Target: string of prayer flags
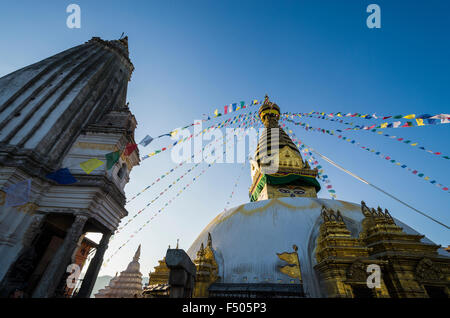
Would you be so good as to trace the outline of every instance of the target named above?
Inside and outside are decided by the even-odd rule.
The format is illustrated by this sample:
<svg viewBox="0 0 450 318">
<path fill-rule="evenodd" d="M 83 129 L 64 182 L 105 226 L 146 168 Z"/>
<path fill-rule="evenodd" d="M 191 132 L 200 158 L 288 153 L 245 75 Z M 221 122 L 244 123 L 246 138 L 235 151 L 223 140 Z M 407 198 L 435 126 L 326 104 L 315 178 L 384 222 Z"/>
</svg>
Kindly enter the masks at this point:
<svg viewBox="0 0 450 318">
<path fill-rule="evenodd" d="M 178 182 L 183 179 L 186 175 L 193 171 L 195 168 L 199 166 L 199 162 L 193 167 L 189 169 L 181 176 L 175 181 L 173 182 L 169 185 L 146 205 L 145 207 L 140 210 L 129 219 L 123 226 L 119 227 L 115 234 L 117 234 L 125 227 L 129 224 L 140 214 L 162 196 L 173 186 Z M 165 177 L 164 174 L 161 178 L 161 179 Z"/>
<path fill-rule="evenodd" d="M 93 159 L 90 159 L 81 163 L 80 162 L 80 167 L 88 174 L 92 173 L 91 172 L 104 164 L 104 162 L 95 158 L 91 158 Z"/>
<path fill-rule="evenodd" d="M 348 113 L 344 115 L 342 112 L 333 113 L 329 113 L 313 111 L 309 113 L 297 113 L 291 114 L 297 116 L 304 116 L 319 115 L 319 117 L 331 117 L 329 118 L 338 117 L 355 117 L 367 119 L 380 119 L 385 120 L 390 118 L 395 119 L 421 119 L 422 124 L 424 119 L 429 120 L 427 124 L 433 124 L 442 123 L 440 124 L 450 123 L 450 114 L 438 114 L 433 116 L 429 114 L 415 115 L 417 114 L 399 115 L 390 115 L 384 116 L 376 115 L 375 113 L 371 115 L 367 114 L 353 113 Z"/>
<path fill-rule="evenodd" d="M 28 179 L 9 186 L 4 189 L 4 191 L 6 194 L 5 205 L 10 207 L 23 205 L 29 202 L 29 198 L 31 186 L 31 179 Z"/>
<path fill-rule="evenodd" d="M 234 103 L 227 105 L 224 106 L 223 110 L 223 114 L 225 115 L 238 110 L 240 109 L 244 109 L 248 106 L 245 105 L 245 101 L 241 101 L 238 107 L 238 103 Z M 219 112 L 219 109 L 215 109 L 214 113 L 214 117 L 218 117 L 222 116 L 222 113 Z M 258 105 L 259 103 L 257 99 L 255 99 L 250 102 L 249 106 Z"/>
<path fill-rule="evenodd" d="M 247 118 L 251 118 L 255 116 L 256 112 L 248 112 L 250 113 L 243 115 L 245 114 L 238 115 L 233 118 L 231 118 L 227 120 L 225 120 L 220 123 L 212 125 L 196 134 L 195 136 L 192 134 L 189 136 L 179 140 L 175 142 L 171 145 L 162 148 L 140 158 L 144 160 L 157 154 L 172 148 L 173 147 L 179 143 L 184 142 L 191 139 L 203 134 L 215 128 L 220 128 L 222 127 L 233 120 L 237 120 L 240 117 Z"/>
<path fill-rule="evenodd" d="M 323 183 L 327 184 L 326 189 L 333 200 L 337 198 L 336 192 L 331 184 L 331 182 L 328 178 L 328 175 L 323 175 L 324 171 L 322 167 L 314 156 L 312 152 L 308 150 L 307 146 L 299 140 L 297 138 L 293 131 L 291 130 L 286 126 L 288 133 L 292 140 L 303 153 L 305 156 L 309 157 L 308 161 L 311 165 L 312 167 L 316 167 L 318 170 L 318 178 L 322 180 L 324 182 Z"/>
<path fill-rule="evenodd" d="M 407 165 L 401 163 L 397 161 L 390 156 L 387 156 L 376 150 L 370 148 L 366 146 L 361 146 L 360 143 L 353 139 L 340 135 L 336 135 L 333 130 L 327 130 L 319 128 L 315 128 L 307 124 L 303 125 L 299 123 L 301 127 L 308 131 L 312 130 L 313 131 L 317 131 L 331 135 L 336 137 L 339 139 L 346 141 L 374 154 L 381 157 L 383 159 L 387 160 L 391 163 L 393 163 L 397 166 L 403 168 L 407 168 Z M 420 173 L 417 169 L 408 168 L 407 170 L 418 176 L 422 178 L 424 175 L 424 173 Z M 445 191 L 447 191 L 450 189 L 446 186 L 439 183 L 435 185 Z M 292 122 L 294 122 L 288 119 L 282 118 L 283 122 L 285 120 Z M 428 181 L 430 178 L 425 176 L 424 180 Z M 436 182 L 434 179 L 432 183 L 430 180 L 430 183 L 435 184 Z M 285 127 L 286 125 L 282 123 L 281 127 Z"/>
<path fill-rule="evenodd" d="M 416 127 L 429 125 L 433 125 L 450 123 L 450 114 L 440 114 L 433 116 L 426 114 L 418 116 L 415 117 Z M 355 128 L 349 128 L 347 129 L 360 130 L 358 129 L 368 130 L 373 128 L 377 129 L 392 128 L 397 128 L 414 127 L 414 122 L 408 121 L 404 123 L 401 121 L 394 121 L 396 122 L 388 123 L 386 122 L 379 125 L 366 126 L 362 126 L 356 125 Z M 295 116 L 301 117 L 303 116 L 318 119 L 322 119 L 329 120 L 333 117 L 327 117 L 322 115 L 314 116 L 310 113 L 285 113 L 284 116 L 287 117 L 291 116 L 292 119 L 294 115 Z M 388 118 L 399 119 L 405 118 L 406 119 L 414 119 L 413 117 L 414 113 L 410 115 L 404 116 L 400 115 L 396 116 L 389 116 L 383 117 L 383 120 Z M 335 121 L 338 121 L 342 123 L 342 120 L 335 119 Z M 354 124 L 350 123 L 352 125 Z"/>
<path fill-rule="evenodd" d="M 418 145 L 420 143 L 407 140 L 405 142 L 404 138 L 400 138 L 400 137 L 388 134 L 383 134 L 383 131 L 381 131 L 376 129 L 372 129 L 368 131 L 370 131 L 397 141 L 409 144 L 414 147 Z M 416 148 L 418 149 L 423 150 L 431 154 L 440 156 L 445 159 L 450 159 L 450 157 L 446 155 L 443 155 L 443 153 L 438 151 L 433 151 L 422 146 Z M 306 126 L 304 125 L 310 126 L 307 124 L 293 121 L 293 120 L 288 118 L 288 116 L 284 116 L 288 119 L 285 119 L 295 125 Z M 353 123 L 345 122 L 341 120 L 335 119 L 330 119 L 326 118 L 326 120 L 334 121 L 342 124 L 349 125 L 353 125 Z M 351 128 L 343 129 L 345 130 L 344 131 L 353 130 L 359 130 L 359 126 L 355 126 L 357 127 L 353 129 Z M 335 130 L 338 132 L 342 132 L 343 130 L 337 129 Z M 382 123 L 380 128 L 385 128 Z M 402 122 L 397 122 L 398 127 L 401 123 Z M 387 127 L 387 123 L 385 123 L 386 125 Z"/>
<path fill-rule="evenodd" d="M 120 151 L 114 151 L 116 152 L 112 152 L 105 155 L 107 162 L 106 166 L 107 170 L 110 170 L 119 159 L 120 157 Z"/>
<path fill-rule="evenodd" d="M 242 165 L 242 167 L 237 179 L 234 184 L 232 191 L 227 201 L 223 211 L 226 211 L 235 192 L 235 188 L 236 189 L 245 167 L 246 167 L 246 165 Z"/>
<path fill-rule="evenodd" d="M 173 172 L 178 168 L 187 162 L 181 162 L 181 163 L 174 167 L 157 179 L 151 184 L 138 193 L 130 199 L 127 203 L 131 202 L 133 200 L 157 183 L 165 177 Z M 254 122 L 251 121 L 251 120 L 247 122 L 242 121 L 241 123 L 238 127 L 242 125 L 245 125 L 242 127 L 246 127 Z M 212 144 L 208 144 L 198 151 L 197 154 L 202 153 L 205 149 L 207 147 Z M 220 141 L 220 139 L 216 139 L 213 143 L 214 144 Z M 190 159 L 194 158 L 196 154 L 192 154 Z M 227 122 L 224 126 L 224 127 L 230 124 L 230 122 Z M 253 117 L 247 116 L 248 117 L 252 118 Z M 255 115 L 254 118 L 256 118 Z"/>
<path fill-rule="evenodd" d="M 140 214 L 148 207 L 152 204 L 171 188 L 174 185 L 182 179 L 189 173 L 193 171 L 198 165 L 199 167 L 199 163 L 198 162 L 195 166 L 189 169 L 181 176 L 169 185 L 158 195 L 152 200 L 142 209 L 140 210 L 135 214 L 122 226 L 116 231 L 116 234 L 130 223 Z M 147 190 L 150 186 L 163 179 L 167 175 L 172 172 L 182 164 L 181 162 L 181 164 L 174 168 L 164 175 L 163 175 L 142 191 L 140 192 L 143 192 Z M 248 125 L 250 123 L 245 123 L 245 125 L 244 125 L 243 121 L 239 126 L 243 125 L 245 126 L 241 128 L 246 129 L 244 127 Z M 219 139 L 214 142 L 220 142 L 218 141 L 222 140 L 222 145 L 226 143 L 221 139 Z M 207 147 L 211 145 L 210 143 L 201 149 L 203 150 Z M 242 135 L 239 137 L 239 141 L 243 137 Z M 234 138 L 234 136 L 230 136 L 228 139 Z M 225 154 L 225 151 L 222 153 Z M 133 197 L 134 198 L 138 196 Z"/>
<path fill-rule="evenodd" d="M 192 185 L 193 181 L 194 181 L 200 177 L 205 171 L 215 163 L 215 160 L 213 163 L 208 165 L 205 169 L 200 172 L 200 174 L 193 178 L 191 183 L 189 183 L 180 190 L 178 192 L 174 197 L 164 204 L 164 206 L 154 213 L 154 215 L 148 220 L 137 230 L 133 232 L 125 243 L 124 243 L 117 249 L 111 255 L 104 263 L 103 266 L 106 266 L 112 258 L 114 256 L 125 246 L 130 242 L 132 238 L 141 231 L 142 231 L 145 226 L 146 226 L 159 214 L 168 206 L 173 202 L 174 202 L 179 195 L 189 187 Z"/>
<path fill-rule="evenodd" d="M 151 136 L 147 135 L 141 140 L 141 142 L 139 144 L 145 147 L 153 141 L 153 138 Z"/>
<path fill-rule="evenodd" d="M 77 180 L 70 172 L 68 168 L 62 168 L 54 172 L 50 173 L 46 175 L 46 178 L 53 180 L 60 184 L 72 184 L 76 182 L 77 182 Z"/>
<path fill-rule="evenodd" d="M 114 255 L 115 255 L 125 246 L 130 242 L 133 237 L 137 234 L 146 226 L 159 214 L 171 203 L 185 190 L 209 168 L 214 164 L 216 160 L 215 160 L 199 173 L 200 174 L 192 179 L 192 183 L 189 183 L 180 190 L 178 192 L 174 197 L 164 204 L 164 206 L 154 213 L 154 215 L 148 220 L 137 230 L 132 234 L 130 235 L 129 239 L 116 250 L 103 264 L 103 266 L 107 266 L 107 265 Z"/>
<path fill-rule="evenodd" d="M 137 148 L 138 147 L 137 144 L 133 143 L 128 143 L 124 151 L 124 155 L 127 156 L 131 155 Z"/>
</svg>

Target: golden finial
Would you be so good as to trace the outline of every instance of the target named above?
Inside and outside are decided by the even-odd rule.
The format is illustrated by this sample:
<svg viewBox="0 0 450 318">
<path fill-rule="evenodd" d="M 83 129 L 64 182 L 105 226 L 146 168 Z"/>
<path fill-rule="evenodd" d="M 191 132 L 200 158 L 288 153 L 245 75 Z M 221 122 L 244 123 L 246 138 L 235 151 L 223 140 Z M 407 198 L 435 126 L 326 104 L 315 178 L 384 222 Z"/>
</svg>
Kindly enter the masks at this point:
<svg viewBox="0 0 450 318">
<path fill-rule="evenodd" d="M 212 238 L 210 233 L 208 231 L 208 237 L 207 246 L 208 246 L 212 248 Z"/>
</svg>

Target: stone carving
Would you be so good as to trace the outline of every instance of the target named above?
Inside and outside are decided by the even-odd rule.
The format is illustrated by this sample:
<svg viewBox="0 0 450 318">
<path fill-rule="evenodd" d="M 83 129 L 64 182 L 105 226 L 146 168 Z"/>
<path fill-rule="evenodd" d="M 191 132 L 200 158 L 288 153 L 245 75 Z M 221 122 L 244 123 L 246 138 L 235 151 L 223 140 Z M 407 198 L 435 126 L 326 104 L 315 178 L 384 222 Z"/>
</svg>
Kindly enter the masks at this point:
<svg viewBox="0 0 450 318">
<path fill-rule="evenodd" d="M 365 217 L 369 217 L 372 216 L 370 209 L 369 209 L 364 201 L 361 201 L 361 210 L 363 214 Z"/>
<path fill-rule="evenodd" d="M 387 209 L 385 209 L 384 213 L 382 209 L 379 205 L 376 210 L 373 208 L 369 208 L 364 201 L 361 201 L 361 210 L 364 216 L 368 218 L 381 218 L 384 222 L 392 224 L 395 224 L 393 217 L 390 214 Z"/>
<path fill-rule="evenodd" d="M 360 260 L 357 260 L 348 268 L 347 273 L 347 279 L 351 281 L 360 282 L 366 282 L 367 278 L 366 267 Z"/>
<path fill-rule="evenodd" d="M 415 274 L 418 280 L 421 281 L 442 281 L 444 278 L 444 276 L 441 269 L 428 258 L 423 258 L 418 264 L 416 268 Z"/>
<path fill-rule="evenodd" d="M 322 206 L 322 212 L 321 214 L 324 220 L 324 222 L 330 222 L 330 221 L 343 223 L 344 221 L 342 216 L 339 210 L 338 209 L 335 215 L 335 211 L 331 209 L 328 209 L 324 206 Z"/>
</svg>

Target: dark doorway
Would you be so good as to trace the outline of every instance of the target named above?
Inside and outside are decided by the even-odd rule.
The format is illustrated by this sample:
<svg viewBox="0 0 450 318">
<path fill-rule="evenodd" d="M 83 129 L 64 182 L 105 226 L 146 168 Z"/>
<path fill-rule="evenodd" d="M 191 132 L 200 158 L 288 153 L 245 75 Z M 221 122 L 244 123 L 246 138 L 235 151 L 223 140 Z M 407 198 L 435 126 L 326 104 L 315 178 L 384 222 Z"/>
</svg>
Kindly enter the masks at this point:
<svg viewBox="0 0 450 318">
<path fill-rule="evenodd" d="M 52 258 L 62 243 L 64 239 L 65 233 L 61 230 L 48 223 L 45 223 L 41 234 L 36 242 L 34 246 L 35 254 L 34 269 L 29 279 L 27 284 L 26 293 L 31 296 L 32 293 L 37 286 L 41 278 Z"/>
<path fill-rule="evenodd" d="M 432 298 L 448 298 L 448 297 L 443 287 L 435 286 L 424 286 L 429 297 Z"/>
<path fill-rule="evenodd" d="M 354 298 L 375 298 L 374 295 L 373 290 L 364 285 L 353 285 L 352 288 L 354 296 Z"/>
</svg>

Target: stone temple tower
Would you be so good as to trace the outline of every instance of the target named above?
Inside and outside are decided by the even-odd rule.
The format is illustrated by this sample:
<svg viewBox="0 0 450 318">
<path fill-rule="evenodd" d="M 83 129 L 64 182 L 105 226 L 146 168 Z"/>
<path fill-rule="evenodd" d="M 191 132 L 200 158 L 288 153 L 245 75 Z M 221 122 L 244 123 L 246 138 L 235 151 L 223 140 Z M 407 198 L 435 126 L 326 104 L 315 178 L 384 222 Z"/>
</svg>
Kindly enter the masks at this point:
<svg viewBox="0 0 450 318">
<path fill-rule="evenodd" d="M 103 289 L 99 290 L 97 294 L 95 294 L 95 298 L 140 298 L 142 293 L 142 275 L 140 271 L 140 266 L 139 261 L 141 249 L 140 244 L 132 260 L 127 267 L 126 270 L 121 272 L 119 276 L 114 277 L 110 282 L 108 286 Z"/>
<path fill-rule="evenodd" d="M 317 169 L 311 169 L 307 161 L 302 159 L 300 152 L 287 134 L 278 124 L 280 113 L 280 109 L 278 105 L 269 101 L 267 94 L 265 100 L 259 110 L 259 116 L 265 127 L 258 143 L 255 155 L 255 160 L 251 162 L 251 169 L 252 183 L 249 194 L 251 202 L 283 197 L 317 197 L 317 192 L 320 191 L 320 185 L 316 179 L 318 173 Z M 268 163 L 273 167 L 267 169 Z"/>
<path fill-rule="evenodd" d="M 90 294 L 101 264 L 111 234 L 117 227 L 122 217 L 126 216 L 124 187 L 129 180 L 129 174 L 133 166 L 140 164 L 138 150 L 126 155 L 121 151 L 130 143 L 134 144 L 134 133 L 137 123 L 127 104 L 127 89 L 134 67 L 129 58 L 127 37 L 109 42 L 95 37 L 84 43 L 0 78 L 0 296 L 6 297 L 15 291 L 29 297 L 56 297 L 65 289 L 66 268 L 71 263 L 87 232 L 97 232 L 103 234 L 77 296 L 86 297 Z M 8 204 L 8 188 L 25 181 L 30 183 L 26 201 L 19 205 Z M 88 173 L 79 164 L 95 158 L 105 163 L 105 155 L 117 151 L 122 154 L 118 161 L 111 167 L 104 165 Z M 59 182 L 46 177 L 51 173 L 67 167 L 77 182 Z"/>
</svg>

